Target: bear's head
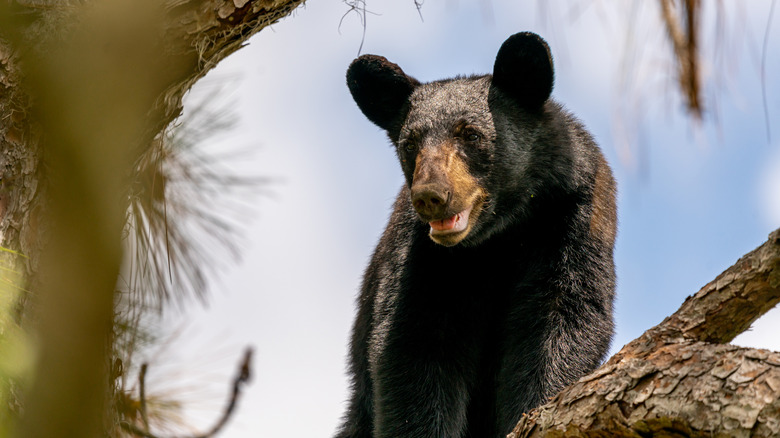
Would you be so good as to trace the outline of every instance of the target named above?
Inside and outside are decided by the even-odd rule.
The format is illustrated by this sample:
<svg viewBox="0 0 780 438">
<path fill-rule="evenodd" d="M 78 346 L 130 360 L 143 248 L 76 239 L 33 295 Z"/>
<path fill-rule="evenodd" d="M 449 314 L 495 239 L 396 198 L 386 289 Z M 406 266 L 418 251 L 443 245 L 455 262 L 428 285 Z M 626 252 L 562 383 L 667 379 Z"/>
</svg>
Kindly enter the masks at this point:
<svg viewBox="0 0 780 438">
<path fill-rule="evenodd" d="M 548 44 L 536 34 L 525 32 L 513 35 L 504 42 L 497 55 L 492 75 L 462 77 L 423 84 L 404 73 L 402 69 L 381 56 L 363 55 L 352 62 L 347 73 L 347 83 L 355 101 L 367 118 L 387 132 L 395 147 L 410 190 L 411 203 L 421 220 L 430 225 L 429 235 L 434 242 L 447 246 L 478 243 L 507 225 L 517 213 L 517 208 L 533 197 L 534 177 L 527 170 L 532 160 L 534 137 L 539 135 L 538 125 L 553 87 L 553 66 Z"/>
</svg>

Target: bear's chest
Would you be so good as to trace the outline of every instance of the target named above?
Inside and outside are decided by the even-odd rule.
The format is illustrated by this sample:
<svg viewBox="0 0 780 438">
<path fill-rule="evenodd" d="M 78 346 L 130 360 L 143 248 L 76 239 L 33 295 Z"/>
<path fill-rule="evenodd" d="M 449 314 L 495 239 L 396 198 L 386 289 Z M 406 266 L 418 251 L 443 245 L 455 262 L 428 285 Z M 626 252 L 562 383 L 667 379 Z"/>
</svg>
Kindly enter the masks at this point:
<svg viewBox="0 0 780 438">
<path fill-rule="evenodd" d="M 426 242 L 403 257 L 404 263 L 386 271 L 377 287 L 368 362 L 375 371 L 381 361 L 391 360 L 396 364 L 400 357 L 461 361 L 467 358 L 470 362 L 488 360 L 497 354 L 497 340 L 501 339 L 511 297 L 517 295 L 524 273 L 523 261 L 500 250 L 486 250 L 452 251 L 445 248 L 429 247 Z"/>
</svg>

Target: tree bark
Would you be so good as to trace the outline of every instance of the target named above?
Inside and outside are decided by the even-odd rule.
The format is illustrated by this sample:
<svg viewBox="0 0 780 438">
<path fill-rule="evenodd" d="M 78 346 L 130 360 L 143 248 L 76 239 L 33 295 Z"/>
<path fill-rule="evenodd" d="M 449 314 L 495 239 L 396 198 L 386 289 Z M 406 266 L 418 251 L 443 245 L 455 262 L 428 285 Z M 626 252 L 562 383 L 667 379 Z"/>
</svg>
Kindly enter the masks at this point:
<svg viewBox="0 0 780 438">
<path fill-rule="evenodd" d="M 3 153 L 0 157 L 0 245 L 20 252 L 28 256 L 26 270 L 28 274 L 35 271 L 43 242 L 42 235 L 44 207 L 41 202 L 46 198 L 40 166 L 41 158 L 41 143 L 40 126 L 35 126 L 30 118 L 33 103 L 24 88 L 25 73 L 21 63 L 20 53 L 36 49 L 37 39 L 49 39 L 58 37 L 50 35 L 44 38 L 39 33 L 53 30 L 46 26 L 68 21 L 77 22 L 84 2 L 77 0 L 16 0 L 7 5 L 0 5 L 0 149 Z M 243 46 L 251 36 L 289 14 L 305 0 L 166 0 L 164 4 L 165 23 L 161 40 L 172 70 L 155 73 L 165 75 L 159 95 L 149 113 L 150 127 L 147 133 L 147 142 L 151 140 L 182 113 L 182 97 L 195 83 L 223 59 Z M 16 35 L 9 35 L 8 28 L 17 29 Z"/>
<path fill-rule="evenodd" d="M 32 294 L 22 293 L 17 318 L 36 337 L 37 359 L 29 388 L 25 392 L 21 418 L 12 435 L 27 438 L 61 436 L 113 436 L 120 430 L 116 412 L 111 412 L 114 370 L 109 370 L 113 326 L 115 289 L 121 259 L 120 238 L 128 200 L 128 183 L 138 157 L 158 141 L 161 131 L 181 113 L 183 93 L 226 56 L 242 47 L 250 36 L 293 11 L 303 0 L 167 0 L 162 6 L 156 1 L 20 0 L 0 3 L 0 164 L 0 245 L 12 251 L 0 251 L 0 265 L 20 265 L 28 285 L 18 284 L 16 290 L 32 290 Z"/>
<path fill-rule="evenodd" d="M 780 299 L 780 230 L 776 230 L 763 245 L 748 254 L 684 302 L 678 311 L 625 346 L 599 369 L 566 388 L 550 401 L 523 418 L 509 437 L 514 438 L 541 437 L 630 437 L 668 436 L 681 437 L 772 437 L 780 435 L 780 353 L 726 344 L 777 303 Z"/>
</svg>

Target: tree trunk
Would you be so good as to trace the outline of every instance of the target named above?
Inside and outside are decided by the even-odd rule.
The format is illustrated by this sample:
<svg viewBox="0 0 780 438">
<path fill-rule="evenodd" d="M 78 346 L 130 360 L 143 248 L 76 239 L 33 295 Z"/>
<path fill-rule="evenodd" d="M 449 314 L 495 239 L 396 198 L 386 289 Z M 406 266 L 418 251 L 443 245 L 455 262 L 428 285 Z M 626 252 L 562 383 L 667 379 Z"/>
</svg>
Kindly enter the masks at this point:
<svg viewBox="0 0 780 438">
<path fill-rule="evenodd" d="M 108 2 L 72 0 L 21 0 L 0 3 L 0 149 L 0 246 L 0 267 L 17 266 L 25 278 L 12 288 L 21 292 L 16 319 L 36 337 L 37 357 L 30 386 L 23 397 L 23 415 L 13 434 L 24 438 L 62 436 L 106 436 L 119 430 L 116 414 L 111 412 L 111 389 L 120 369 L 109 370 L 113 326 L 115 289 L 121 259 L 120 240 L 128 203 L 128 183 L 138 157 L 158 141 L 161 131 L 182 112 L 182 95 L 219 61 L 242 46 L 250 36 L 293 11 L 304 0 L 169 0 L 165 2 L 130 0 Z"/>
<path fill-rule="evenodd" d="M 510 438 L 543 437 L 639 437 L 662 436 L 687 437 L 775 437 L 780 435 L 780 353 L 734 346 L 728 343 L 780 300 L 780 230 L 776 230 L 763 245 L 745 256 L 694 295 L 687 298 L 679 310 L 626 346 L 599 369 L 566 388 L 550 401 L 523 418 L 512 433 Z"/>
</svg>

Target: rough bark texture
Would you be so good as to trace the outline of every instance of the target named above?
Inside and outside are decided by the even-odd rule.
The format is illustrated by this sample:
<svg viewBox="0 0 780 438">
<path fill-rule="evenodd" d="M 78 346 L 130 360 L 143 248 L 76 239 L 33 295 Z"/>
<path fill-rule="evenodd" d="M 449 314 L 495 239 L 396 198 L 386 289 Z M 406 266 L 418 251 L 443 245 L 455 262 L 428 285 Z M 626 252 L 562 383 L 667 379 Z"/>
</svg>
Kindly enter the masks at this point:
<svg viewBox="0 0 780 438">
<path fill-rule="evenodd" d="M 39 140 L 33 137 L 28 121 L 29 100 L 21 88 L 21 74 L 18 63 L 18 57 L 8 43 L 0 37 L 0 149 L 2 153 L 0 157 L 0 245 L 28 254 L 37 246 L 30 240 L 30 236 L 36 236 L 38 210 L 34 208 L 39 178 L 37 174 L 40 151 Z M 11 256 L 6 253 L 4 263 L 9 265 Z"/>
<path fill-rule="evenodd" d="M 182 112 L 182 96 L 200 78 L 227 56 L 240 48 L 252 35 L 289 14 L 305 0 L 169 0 L 164 3 L 167 18 L 162 41 L 175 69 L 166 73 L 168 77 L 156 105 L 150 112 L 150 118 L 153 122 L 148 136 L 150 140 Z M 8 36 L 0 30 L 0 159 L 0 245 L 19 251 L 30 256 L 27 269 L 28 274 L 34 271 L 41 248 L 41 224 L 43 194 L 39 164 L 41 159 L 41 139 L 30 119 L 31 101 L 22 88 L 24 77 L 19 54 L 21 49 L 10 43 Z M 57 0 L 19 0 L 0 8 L 0 23 L 24 23 L 24 31 L 36 27 L 42 33 L 53 30 L 40 23 L 50 20 L 60 23 L 70 20 L 77 20 L 81 1 Z M 39 38 L 32 30 L 28 37 Z"/>
<path fill-rule="evenodd" d="M 684 302 L 679 310 L 626 346 L 599 369 L 565 389 L 549 402 L 522 419 L 509 437 L 639 437 L 662 436 L 685 437 L 772 437 L 780 435 L 780 353 L 739 347 L 726 344 L 780 300 L 780 229 L 771 234 L 768 241 L 744 257 Z"/>
</svg>

